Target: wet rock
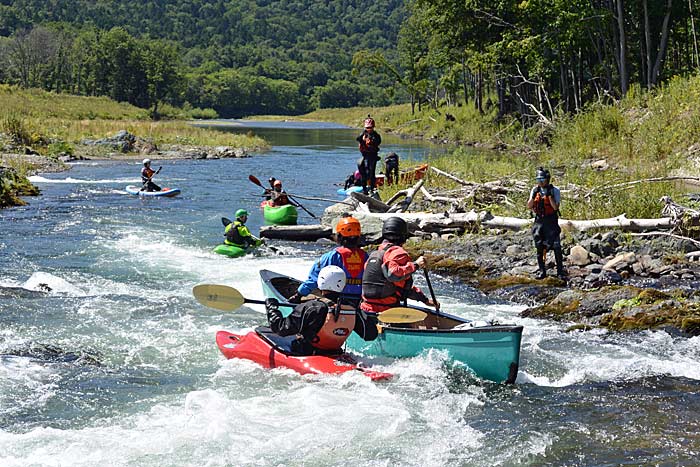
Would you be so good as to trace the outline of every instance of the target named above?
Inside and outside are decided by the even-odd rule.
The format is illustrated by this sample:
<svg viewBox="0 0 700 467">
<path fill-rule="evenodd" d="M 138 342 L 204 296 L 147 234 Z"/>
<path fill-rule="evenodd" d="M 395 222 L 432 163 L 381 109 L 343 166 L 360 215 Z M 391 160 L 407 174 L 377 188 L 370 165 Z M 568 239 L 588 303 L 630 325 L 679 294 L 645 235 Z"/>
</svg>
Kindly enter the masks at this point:
<svg viewBox="0 0 700 467">
<path fill-rule="evenodd" d="M 626 252 L 628 253 L 623 253 L 616 256 L 610 260 L 603 266 L 603 270 L 612 271 L 617 271 L 619 272 L 631 267 L 631 266 L 636 260 L 636 255 L 631 252 Z"/>
<path fill-rule="evenodd" d="M 510 245 L 506 248 L 505 253 L 507 256 L 512 257 L 517 257 L 527 252 L 526 251 L 525 249 L 519 245 L 515 244 L 516 245 Z"/>
<path fill-rule="evenodd" d="M 569 255 L 567 259 L 569 263 L 574 265 L 581 266 L 585 266 L 591 263 L 588 251 L 580 245 L 576 245 L 571 248 Z"/>
</svg>

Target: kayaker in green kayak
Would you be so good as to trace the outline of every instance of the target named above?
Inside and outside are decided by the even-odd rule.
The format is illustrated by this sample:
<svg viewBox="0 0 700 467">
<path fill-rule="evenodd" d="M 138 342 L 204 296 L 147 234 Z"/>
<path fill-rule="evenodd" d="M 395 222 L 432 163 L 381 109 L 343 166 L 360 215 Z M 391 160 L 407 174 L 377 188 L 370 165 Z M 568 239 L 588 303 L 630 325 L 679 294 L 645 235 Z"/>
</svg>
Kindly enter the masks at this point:
<svg viewBox="0 0 700 467">
<path fill-rule="evenodd" d="M 341 353 L 343 345 L 353 330 L 360 330 L 360 335 L 366 340 L 374 340 L 377 336 L 377 328 L 375 318 L 368 322 L 365 313 L 357 313 L 355 307 L 339 303 L 340 294 L 346 285 L 346 275 L 342 268 L 335 266 L 326 266 L 318 274 L 317 286 L 321 292 L 321 297 L 296 306 L 290 315 L 285 318 L 278 308 L 279 302 L 273 298 L 267 298 L 266 303 L 267 315 L 272 331 L 281 336 L 298 336 L 291 344 L 291 351 L 297 355 L 317 355 Z M 371 328 L 371 332 L 363 332 L 365 328 Z"/>
<path fill-rule="evenodd" d="M 251 233 L 245 224 L 248 218 L 248 212 L 244 209 L 238 209 L 235 213 L 236 220 L 226 226 L 224 234 L 225 237 L 224 244 L 234 246 L 244 249 L 257 247 L 263 244 L 264 241 L 252 235 Z"/>
</svg>

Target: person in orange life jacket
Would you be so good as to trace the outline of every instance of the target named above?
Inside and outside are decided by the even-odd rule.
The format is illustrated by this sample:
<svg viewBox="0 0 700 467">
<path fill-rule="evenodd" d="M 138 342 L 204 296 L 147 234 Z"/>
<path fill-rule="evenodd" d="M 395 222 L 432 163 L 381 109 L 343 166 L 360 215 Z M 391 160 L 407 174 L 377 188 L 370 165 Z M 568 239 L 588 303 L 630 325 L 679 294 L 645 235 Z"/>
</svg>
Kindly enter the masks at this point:
<svg viewBox="0 0 700 467">
<path fill-rule="evenodd" d="M 362 155 L 362 169 L 360 170 L 362 177 L 362 184 L 364 193 L 368 194 L 368 188 L 367 184 L 369 183 L 369 190 L 374 191 L 376 188 L 376 166 L 379 159 L 378 153 L 381 142 L 381 136 L 374 129 L 375 125 L 375 121 L 369 116 L 364 122 L 364 130 L 356 139 L 359 144 L 359 149 Z"/>
<path fill-rule="evenodd" d="M 285 318 L 278 309 L 279 303 L 275 298 L 266 299 L 266 311 L 271 330 L 281 336 L 298 335 L 291 345 L 292 352 L 298 355 L 333 354 L 342 352 L 342 347 L 352 331 L 358 328 L 361 323 L 371 332 L 361 336 L 366 340 L 371 340 L 377 337 L 377 330 L 376 321 L 364 322 L 366 316 L 356 311 L 354 307 L 342 304 L 339 299 L 341 293 L 345 286 L 345 273 L 339 266 L 326 266 L 319 272 L 317 285 L 321 292 L 321 297 L 296 306 L 290 315 Z"/>
<path fill-rule="evenodd" d="M 427 297 L 419 288 L 413 286 L 412 274 L 422 267 L 426 267 L 426 259 L 421 255 L 416 261 L 412 261 L 410 256 L 402 246 L 408 238 L 408 227 L 405 221 L 399 217 L 390 217 L 384 221 L 382 232 L 383 242 L 378 249 L 370 254 L 364 270 L 362 285 L 362 299 L 360 307 L 363 311 L 377 313 L 405 304 L 407 299 L 417 300 L 434 307 L 440 305 Z"/>
<path fill-rule="evenodd" d="M 298 288 L 297 292 L 288 299 L 292 303 L 300 303 L 302 297 L 308 295 L 315 289 L 319 273 L 324 267 L 332 265 L 340 267 L 346 274 L 346 284 L 342 292 L 345 297 L 358 303 L 362 292 L 362 277 L 365 263 L 367 259 L 367 253 L 359 247 L 361 232 L 361 225 L 359 221 L 348 214 L 344 214 L 336 225 L 336 240 L 339 246 L 321 256 L 313 265 L 306 280 Z"/>
<path fill-rule="evenodd" d="M 386 156 L 384 161 L 385 163 L 385 171 L 386 181 L 388 185 L 399 182 L 399 156 L 394 152 L 392 152 Z"/>
<path fill-rule="evenodd" d="M 543 279 L 547 276 L 546 269 L 546 250 L 554 250 L 558 278 L 564 279 L 566 275 L 563 265 L 563 258 L 560 239 L 561 230 L 558 223 L 558 214 L 561 202 L 561 194 L 559 189 L 550 183 L 551 177 L 549 171 L 539 166 L 536 175 L 537 185 L 532 189 L 526 206 L 536 214 L 532 229 L 533 238 L 537 251 L 538 272 L 537 279 Z"/>
<path fill-rule="evenodd" d="M 154 191 L 161 191 L 161 188 L 152 181 L 152 177 L 156 174 L 156 171 L 151 168 L 151 159 L 144 159 L 143 162 L 144 167 L 141 170 L 141 175 L 143 186 L 141 191 L 153 192 Z"/>
<path fill-rule="evenodd" d="M 276 207 L 295 203 L 291 203 L 286 192 L 282 190 L 282 182 L 279 180 L 275 180 L 273 183 L 273 190 L 269 193 L 272 201 L 272 206 Z"/>
</svg>

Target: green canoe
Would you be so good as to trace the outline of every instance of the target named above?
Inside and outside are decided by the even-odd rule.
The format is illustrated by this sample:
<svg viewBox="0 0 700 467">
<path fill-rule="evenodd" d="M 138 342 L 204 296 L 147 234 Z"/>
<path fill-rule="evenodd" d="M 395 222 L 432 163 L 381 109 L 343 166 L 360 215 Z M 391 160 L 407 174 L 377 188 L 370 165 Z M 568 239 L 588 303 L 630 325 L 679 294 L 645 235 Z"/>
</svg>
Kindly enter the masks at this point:
<svg viewBox="0 0 700 467">
<path fill-rule="evenodd" d="M 347 342 L 348 348 L 366 355 L 380 355 L 394 357 L 414 357 L 428 349 L 446 350 L 451 358 L 466 365 L 480 378 L 497 382 L 513 383 L 517 377 L 523 326 L 504 324 L 486 324 L 480 325 L 463 318 L 425 308 L 419 309 L 429 314 L 425 320 L 417 323 L 382 326 L 382 331 L 375 341 L 366 342 L 353 332 Z M 260 274 L 264 292 L 267 297 L 284 301 L 296 291 L 300 281 L 287 276 L 266 270 L 261 270 Z M 283 313 L 288 313 L 292 310 L 282 308 Z"/>
<path fill-rule="evenodd" d="M 296 225 L 297 223 L 298 213 L 296 207 L 290 204 L 277 207 L 272 207 L 264 203 L 263 208 L 264 219 L 268 224 L 277 225 Z"/>
<path fill-rule="evenodd" d="M 253 250 L 255 248 L 247 249 L 241 248 L 237 246 L 232 245 L 220 244 L 215 247 L 212 251 L 215 253 L 223 255 L 230 257 L 239 257 L 243 256 Z"/>
</svg>

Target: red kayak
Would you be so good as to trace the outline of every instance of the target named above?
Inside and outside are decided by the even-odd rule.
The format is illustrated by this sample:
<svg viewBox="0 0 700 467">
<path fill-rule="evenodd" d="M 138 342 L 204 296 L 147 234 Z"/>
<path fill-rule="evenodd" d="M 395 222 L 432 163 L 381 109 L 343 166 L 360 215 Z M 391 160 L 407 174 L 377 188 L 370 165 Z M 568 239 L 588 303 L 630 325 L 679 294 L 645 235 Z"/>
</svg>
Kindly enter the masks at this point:
<svg viewBox="0 0 700 467">
<path fill-rule="evenodd" d="M 218 331 L 216 335 L 216 341 L 219 348 L 227 359 L 236 358 L 251 360 L 267 368 L 283 367 L 291 369 L 301 374 L 339 374 L 354 370 L 360 371 L 366 376 L 375 381 L 389 379 L 393 375 L 389 373 L 371 371 L 358 367 L 357 363 L 350 354 L 344 353 L 333 355 L 295 356 L 289 351 L 291 342 L 296 336 L 280 337 L 267 328 L 257 328 L 256 330 L 244 335 L 239 335 L 225 331 Z"/>
</svg>

